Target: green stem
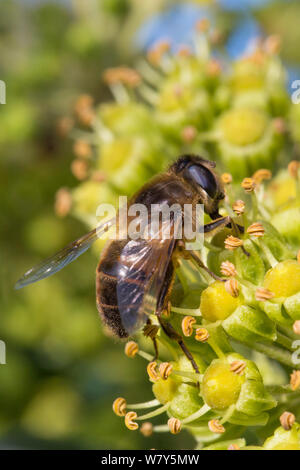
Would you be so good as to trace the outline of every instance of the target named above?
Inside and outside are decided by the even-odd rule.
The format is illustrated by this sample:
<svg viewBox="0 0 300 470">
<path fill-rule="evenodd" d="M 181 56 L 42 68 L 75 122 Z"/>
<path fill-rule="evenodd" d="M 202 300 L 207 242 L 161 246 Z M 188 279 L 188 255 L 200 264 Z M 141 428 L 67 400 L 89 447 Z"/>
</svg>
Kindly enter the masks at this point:
<svg viewBox="0 0 300 470">
<path fill-rule="evenodd" d="M 287 337 L 283 334 L 279 332 L 277 332 L 277 343 L 282 346 L 289 350 L 291 353 L 293 350 L 292 345 L 292 341 L 291 339 Z"/>
<path fill-rule="evenodd" d="M 286 365 L 292 368 L 297 369 L 296 365 L 293 362 L 291 357 L 291 353 L 288 351 L 280 348 L 272 344 L 255 343 L 251 344 L 246 342 L 243 343 L 250 348 L 262 353 L 265 354 L 272 359 L 274 359 L 281 363 Z"/>
</svg>

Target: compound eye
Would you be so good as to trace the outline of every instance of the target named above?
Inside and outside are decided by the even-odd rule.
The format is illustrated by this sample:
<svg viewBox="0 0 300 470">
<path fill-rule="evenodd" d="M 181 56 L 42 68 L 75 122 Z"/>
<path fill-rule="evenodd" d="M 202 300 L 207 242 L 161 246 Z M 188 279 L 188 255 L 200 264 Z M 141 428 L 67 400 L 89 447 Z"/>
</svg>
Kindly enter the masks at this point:
<svg viewBox="0 0 300 470">
<path fill-rule="evenodd" d="M 194 181 L 195 183 L 203 188 L 211 198 L 215 198 L 217 191 L 217 186 L 215 178 L 212 172 L 205 167 L 201 165 L 191 165 L 186 171 L 188 178 Z"/>
</svg>

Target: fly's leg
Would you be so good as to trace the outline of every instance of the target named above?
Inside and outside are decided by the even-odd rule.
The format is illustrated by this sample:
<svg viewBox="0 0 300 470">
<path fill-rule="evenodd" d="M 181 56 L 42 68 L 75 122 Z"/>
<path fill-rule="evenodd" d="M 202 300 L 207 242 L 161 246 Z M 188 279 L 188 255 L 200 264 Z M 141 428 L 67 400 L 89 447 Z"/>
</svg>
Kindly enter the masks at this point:
<svg viewBox="0 0 300 470">
<path fill-rule="evenodd" d="M 155 354 L 154 358 L 153 359 L 154 361 L 158 359 L 158 347 L 157 340 L 156 336 L 159 329 L 159 326 L 155 325 L 154 326 L 149 318 L 143 330 L 143 333 L 145 337 L 149 337 L 152 340 L 154 348 Z"/>
<path fill-rule="evenodd" d="M 241 226 L 235 223 L 235 221 L 229 216 L 224 216 L 226 217 L 221 217 L 215 220 L 214 221 L 204 225 L 204 233 L 209 233 L 219 228 L 226 227 L 226 226 L 232 228 L 233 232 L 235 236 L 239 237 L 240 233 L 244 233 L 244 228 Z M 245 249 L 243 246 L 241 248 L 245 255 L 249 257 L 250 255 Z"/>
<path fill-rule="evenodd" d="M 213 272 L 207 267 L 196 253 L 197 252 L 191 251 L 188 252 L 188 253 L 191 260 L 192 261 L 199 267 L 206 271 L 212 278 L 218 281 L 225 282 L 226 280 L 217 275 Z"/>
<path fill-rule="evenodd" d="M 191 353 L 185 344 L 180 334 L 178 334 L 171 324 L 162 320 L 161 315 L 157 314 L 160 324 L 165 334 L 171 339 L 177 342 L 180 347 L 187 358 L 191 363 L 196 373 L 199 374 L 200 372 L 198 367 Z"/>
<path fill-rule="evenodd" d="M 196 373 L 199 374 L 199 369 L 191 353 L 185 344 L 180 334 L 178 334 L 171 324 L 161 318 L 163 313 L 167 312 L 169 315 L 170 308 L 170 304 L 169 300 L 171 288 L 173 283 L 174 275 L 174 267 L 172 261 L 169 265 L 159 298 L 157 310 L 156 314 L 159 322 L 165 334 L 172 340 L 176 341 L 191 364 Z"/>
</svg>

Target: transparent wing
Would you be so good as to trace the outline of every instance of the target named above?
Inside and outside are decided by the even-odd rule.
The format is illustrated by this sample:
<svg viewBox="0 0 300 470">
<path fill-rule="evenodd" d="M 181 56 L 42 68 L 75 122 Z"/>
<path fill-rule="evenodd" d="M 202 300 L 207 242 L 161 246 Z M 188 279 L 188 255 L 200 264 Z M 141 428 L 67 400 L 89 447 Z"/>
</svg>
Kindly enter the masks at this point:
<svg viewBox="0 0 300 470">
<path fill-rule="evenodd" d="M 29 270 L 19 279 L 15 286 L 15 289 L 19 289 L 38 281 L 53 275 L 78 258 L 82 254 L 89 249 L 92 244 L 106 232 L 108 231 L 111 226 L 115 223 L 115 219 L 111 219 L 111 220 L 104 222 L 87 234 L 77 239 L 55 254 Z"/>
<path fill-rule="evenodd" d="M 149 315 L 156 312 L 158 301 L 167 269 L 172 256 L 176 241 L 175 233 L 179 224 L 172 221 L 168 222 L 171 229 L 171 235 L 168 239 L 155 237 L 149 240 L 130 240 L 125 246 L 120 257 L 118 274 L 117 291 L 118 306 L 123 325 L 126 330 L 130 334 L 139 329 L 144 325 Z"/>
</svg>

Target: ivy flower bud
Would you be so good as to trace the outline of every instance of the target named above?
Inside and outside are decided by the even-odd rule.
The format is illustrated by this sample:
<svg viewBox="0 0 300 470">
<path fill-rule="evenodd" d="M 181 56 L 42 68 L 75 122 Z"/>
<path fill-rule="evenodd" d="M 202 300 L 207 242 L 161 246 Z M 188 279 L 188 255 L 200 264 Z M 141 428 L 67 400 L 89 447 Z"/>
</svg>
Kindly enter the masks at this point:
<svg viewBox="0 0 300 470">
<path fill-rule="evenodd" d="M 168 425 L 169 429 L 172 434 L 176 434 L 180 433 L 182 425 L 181 426 L 181 422 L 179 419 L 172 417 L 168 420 Z"/>
<path fill-rule="evenodd" d="M 233 297 L 238 297 L 239 295 L 239 285 L 235 278 L 234 280 L 233 278 L 228 280 L 224 284 L 226 292 L 230 294 Z"/>
<path fill-rule="evenodd" d="M 254 238 L 259 238 L 264 236 L 265 232 L 265 230 L 262 224 L 257 222 L 256 222 L 252 224 L 247 228 L 247 233 L 250 235 L 256 237 Z"/>
<path fill-rule="evenodd" d="M 263 446 L 265 450 L 300 450 L 300 429 L 299 424 L 295 423 L 290 430 L 286 430 L 281 426 L 275 430 L 274 434 L 266 440 Z"/>
<path fill-rule="evenodd" d="M 125 399 L 121 397 L 120 397 L 115 400 L 114 401 L 112 407 L 115 414 L 120 417 L 125 416 L 126 412 L 126 408 L 127 404 Z"/>
<path fill-rule="evenodd" d="M 225 432 L 225 428 L 224 427 L 220 422 L 220 421 L 216 419 L 213 419 L 208 422 L 208 426 L 211 432 L 219 434 L 221 434 Z"/>
<path fill-rule="evenodd" d="M 243 240 L 240 239 L 231 235 L 225 239 L 225 240 L 224 244 L 226 249 L 232 251 L 239 247 L 243 246 Z"/>
<path fill-rule="evenodd" d="M 300 387 L 300 371 L 298 370 L 294 370 L 290 377 L 290 384 L 292 391 L 295 391 L 299 389 Z"/>
<path fill-rule="evenodd" d="M 280 417 L 280 422 L 282 427 L 286 430 L 291 430 L 295 422 L 295 415 L 289 412 L 284 412 Z"/>
<path fill-rule="evenodd" d="M 193 333 L 193 326 L 196 322 L 196 320 L 194 317 L 190 316 L 185 316 L 182 321 L 182 323 L 181 325 L 184 336 L 188 337 L 192 335 Z"/>
<path fill-rule="evenodd" d="M 245 209 L 245 205 L 244 201 L 240 200 L 237 200 L 232 206 L 232 207 L 234 211 L 238 216 L 243 214 Z"/>
<path fill-rule="evenodd" d="M 131 412 L 126 413 L 125 418 L 125 423 L 126 427 L 130 430 L 137 430 L 139 426 L 138 423 L 137 424 L 135 420 L 137 417 L 137 413 L 133 411 L 129 411 Z"/>
<path fill-rule="evenodd" d="M 237 272 L 234 264 L 229 261 L 225 261 L 221 263 L 221 267 L 220 268 L 221 274 L 227 277 L 233 277 L 237 275 Z"/>
<path fill-rule="evenodd" d="M 125 346 L 125 350 L 124 350 L 126 355 L 131 358 L 134 358 L 138 352 L 139 348 L 137 343 L 133 341 L 128 341 Z"/>
<path fill-rule="evenodd" d="M 236 309 L 240 304 L 240 298 L 234 297 L 227 292 L 225 288 L 224 283 L 219 281 L 216 281 L 213 283 L 202 292 L 200 304 L 200 308 L 203 318 L 208 321 L 213 322 L 219 320 L 223 320 L 230 316 Z"/>
<path fill-rule="evenodd" d="M 200 342 L 205 342 L 207 341 L 209 337 L 209 333 L 207 329 L 205 328 L 197 328 L 196 330 L 195 339 Z"/>
</svg>

